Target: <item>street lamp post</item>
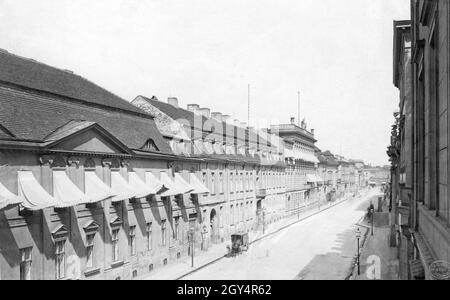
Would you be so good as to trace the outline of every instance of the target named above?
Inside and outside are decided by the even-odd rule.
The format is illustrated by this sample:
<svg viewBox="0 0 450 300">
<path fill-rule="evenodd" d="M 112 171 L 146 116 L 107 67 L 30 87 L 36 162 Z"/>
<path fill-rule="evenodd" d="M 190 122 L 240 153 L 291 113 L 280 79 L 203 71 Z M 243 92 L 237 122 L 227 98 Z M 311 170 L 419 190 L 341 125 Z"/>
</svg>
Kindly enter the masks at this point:
<svg viewBox="0 0 450 300">
<path fill-rule="evenodd" d="M 357 263 L 358 271 L 358 275 L 360 275 L 360 244 L 361 232 L 359 228 L 358 227 L 356 231 L 357 245 Z"/>
<path fill-rule="evenodd" d="M 195 242 L 194 238 L 195 232 L 195 228 L 193 227 L 191 227 L 189 231 L 190 240 L 191 248 L 191 265 L 193 269 L 194 267 L 194 250 Z"/>
</svg>

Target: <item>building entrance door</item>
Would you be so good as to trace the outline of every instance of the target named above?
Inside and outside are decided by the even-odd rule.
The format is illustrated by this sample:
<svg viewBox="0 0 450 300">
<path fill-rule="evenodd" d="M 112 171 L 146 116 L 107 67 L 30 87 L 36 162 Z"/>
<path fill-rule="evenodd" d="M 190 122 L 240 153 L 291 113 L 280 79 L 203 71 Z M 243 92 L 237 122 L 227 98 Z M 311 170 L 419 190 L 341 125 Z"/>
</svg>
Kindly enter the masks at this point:
<svg viewBox="0 0 450 300">
<path fill-rule="evenodd" d="M 210 215 L 210 222 L 211 232 L 210 230 L 211 240 L 214 244 L 215 243 L 217 239 L 217 230 L 218 230 L 217 214 L 215 209 L 212 209 Z"/>
</svg>

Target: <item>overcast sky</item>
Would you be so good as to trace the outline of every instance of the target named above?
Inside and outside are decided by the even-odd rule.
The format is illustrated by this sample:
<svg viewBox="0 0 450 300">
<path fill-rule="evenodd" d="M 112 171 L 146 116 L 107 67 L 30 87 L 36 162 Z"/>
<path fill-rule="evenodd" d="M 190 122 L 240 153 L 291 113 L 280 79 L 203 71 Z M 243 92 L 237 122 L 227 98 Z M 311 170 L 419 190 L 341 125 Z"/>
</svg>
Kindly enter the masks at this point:
<svg viewBox="0 0 450 300">
<path fill-rule="evenodd" d="M 137 95 L 156 96 L 165 102 L 168 96 L 178 96 L 181 107 L 193 102 L 230 115 L 243 121 L 247 121 L 247 85 L 251 84 L 251 123 L 288 123 L 291 116 L 297 117 L 297 91 L 301 90 L 301 116 L 306 118 L 309 128 L 314 128 L 319 148 L 375 164 L 387 164 L 386 149 L 393 120 L 392 113 L 398 106 L 398 92 L 392 84 L 392 63 L 393 19 L 409 19 L 409 0 L 177 0 L 76 0 L 0 0 L 0 48 L 61 68 L 70 70 L 95 82 L 116 94 L 130 101 Z"/>
</svg>

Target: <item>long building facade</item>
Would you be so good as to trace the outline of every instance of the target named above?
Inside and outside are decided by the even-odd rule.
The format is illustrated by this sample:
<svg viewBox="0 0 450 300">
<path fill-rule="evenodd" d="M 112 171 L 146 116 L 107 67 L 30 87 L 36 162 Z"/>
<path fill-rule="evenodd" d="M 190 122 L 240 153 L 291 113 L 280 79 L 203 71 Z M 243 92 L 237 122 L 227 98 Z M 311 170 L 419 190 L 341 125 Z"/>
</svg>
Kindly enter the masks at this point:
<svg viewBox="0 0 450 300">
<path fill-rule="evenodd" d="M 392 141 L 388 151 L 392 164 L 392 194 L 396 225 L 400 233 L 399 245 L 403 279 L 437 279 L 433 267 L 436 261 L 450 261 L 450 253 L 449 174 L 448 163 L 449 159 L 448 144 L 449 133 L 448 112 L 449 98 L 448 86 L 450 81 L 449 56 L 450 43 L 449 39 L 450 7 L 448 1 L 435 1 L 411 0 L 411 21 L 398 21 L 394 23 L 394 83 L 400 92 L 400 110 L 395 115 L 395 122 L 392 132 Z"/>
<path fill-rule="evenodd" d="M 183 110 L 175 97 L 165 102 L 139 95 L 131 104 L 76 74 L 8 53 L 0 50 L 0 194 L 0 279 L 14 280 L 47 279 L 129 279 L 141 277 L 178 262 L 189 255 L 208 250 L 212 245 L 229 241 L 231 234 L 237 232 L 259 233 L 283 218 L 289 218 L 312 205 L 337 199 L 330 194 L 346 188 L 339 181 L 341 176 L 338 163 L 327 164 L 327 172 L 319 173 L 320 162 L 315 153 L 314 131 L 294 124 L 279 125 L 263 130 L 256 130 L 225 115 L 192 104 Z"/>
</svg>

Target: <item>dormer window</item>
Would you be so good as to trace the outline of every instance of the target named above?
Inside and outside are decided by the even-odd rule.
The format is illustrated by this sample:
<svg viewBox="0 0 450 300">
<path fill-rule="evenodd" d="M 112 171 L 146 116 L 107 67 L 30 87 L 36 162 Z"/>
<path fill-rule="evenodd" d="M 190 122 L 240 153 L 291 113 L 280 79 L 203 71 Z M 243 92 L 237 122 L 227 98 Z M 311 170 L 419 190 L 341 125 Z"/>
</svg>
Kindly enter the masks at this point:
<svg viewBox="0 0 450 300">
<path fill-rule="evenodd" d="M 153 151 L 159 151 L 159 150 L 155 143 L 153 139 L 151 139 L 147 140 L 147 141 L 142 148 L 142 150 Z"/>
</svg>

